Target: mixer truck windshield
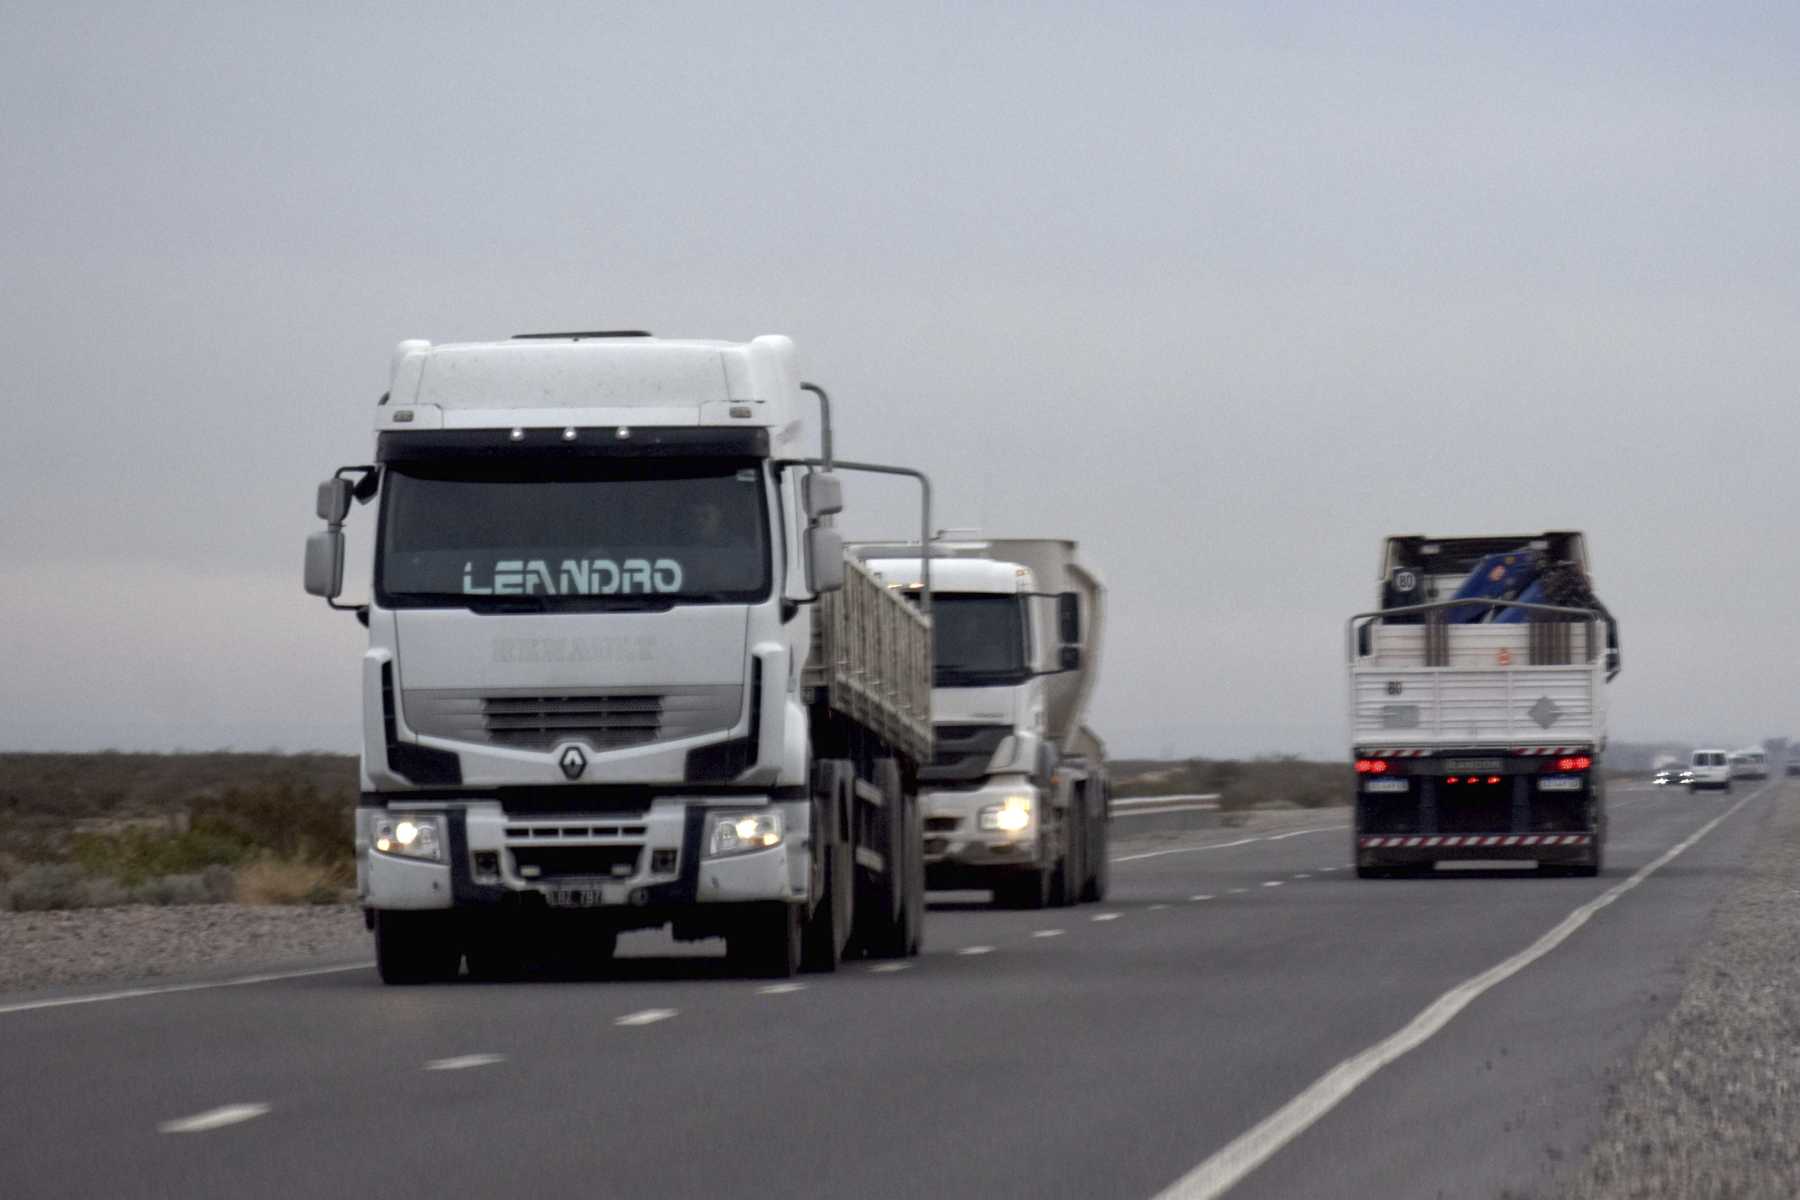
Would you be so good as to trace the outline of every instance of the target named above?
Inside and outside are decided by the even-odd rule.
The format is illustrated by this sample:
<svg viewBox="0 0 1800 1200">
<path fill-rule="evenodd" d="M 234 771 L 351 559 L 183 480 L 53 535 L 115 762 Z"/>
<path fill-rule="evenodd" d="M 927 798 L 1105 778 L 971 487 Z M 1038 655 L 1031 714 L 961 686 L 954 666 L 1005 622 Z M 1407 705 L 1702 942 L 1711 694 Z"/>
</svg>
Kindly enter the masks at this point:
<svg viewBox="0 0 1800 1200">
<path fill-rule="evenodd" d="M 1025 653 L 1025 635 L 1021 597 L 1013 595 L 939 593 L 934 595 L 932 612 L 935 635 L 935 685 L 956 687 L 1017 685 L 1031 676 Z"/>
<path fill-rule="evenodd" d="M 771 577 L 767 509 L 761 465 L 749 460 L 709 459 L 645 461 L 603 459 L 413 462 L 391 465 L 384 481 L 376 581 L 378 601 L 390 607 L 509 607 L 525 605 L 546 610 L 660 606 L 676 603 L 752 603 L 768 597 Z"/>
</svg>

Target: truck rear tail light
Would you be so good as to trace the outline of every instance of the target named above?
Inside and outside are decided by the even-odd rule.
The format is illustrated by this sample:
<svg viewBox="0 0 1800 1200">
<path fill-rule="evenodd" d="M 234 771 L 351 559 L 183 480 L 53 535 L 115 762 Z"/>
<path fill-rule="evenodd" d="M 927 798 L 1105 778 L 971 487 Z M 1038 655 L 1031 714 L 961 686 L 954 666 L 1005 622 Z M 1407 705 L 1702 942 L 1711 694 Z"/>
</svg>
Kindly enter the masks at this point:
<svg viewBox="0 0 1800 1200">
<path fill-rule="evenodd" d="M 1562 772 L 1579 771 L 1589 769 L 1593 762 L 1589 756 L 1576 756 L 1559 759 L 1557 763 L 1557 769 Z"/>
<path fill-rule="evenodd" d="M 1355 772 L 1366 774 L 1385 774 L 1389 769 L 1390 765 L 1388 761 L 1380 759 L 1358 759 L 1355 763 Z"/>
</svg>

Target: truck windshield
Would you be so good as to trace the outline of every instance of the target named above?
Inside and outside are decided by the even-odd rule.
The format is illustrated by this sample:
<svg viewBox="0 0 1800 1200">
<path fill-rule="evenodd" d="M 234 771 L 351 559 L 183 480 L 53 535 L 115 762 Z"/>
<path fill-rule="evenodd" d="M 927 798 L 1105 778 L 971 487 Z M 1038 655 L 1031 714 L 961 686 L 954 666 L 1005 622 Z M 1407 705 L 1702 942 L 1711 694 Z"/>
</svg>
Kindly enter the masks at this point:
<svg viewBox="0 0 1800 1200">
<path fill-rule="evenodd" d="M 933 595 L 932 610 L 935 660 L 934 681 L 937 686 L 1015 686 L 1031 676 L 1026 660 L 1022 600 L 1021 596 L 939 593 Z"/>
<path fill-rule="evenodd" d="M 534 610 L 665 607 L 677 603 L 751 603 L 768 596 L 771 573 L 762 469 L 754 460 L 720 459 L 633 461 L 614 459 L 411 462 L 390 465 L 386 474 L 375 580 L 377 600 L 389 607 L 453 606 Z"/>
</svg>

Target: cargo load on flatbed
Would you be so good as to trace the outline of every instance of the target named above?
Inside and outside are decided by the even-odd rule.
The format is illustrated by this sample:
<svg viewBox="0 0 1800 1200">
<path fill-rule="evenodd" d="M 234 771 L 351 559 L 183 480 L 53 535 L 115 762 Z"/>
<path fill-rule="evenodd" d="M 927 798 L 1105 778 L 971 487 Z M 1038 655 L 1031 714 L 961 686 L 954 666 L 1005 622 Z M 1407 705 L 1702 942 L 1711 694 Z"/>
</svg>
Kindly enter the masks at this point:
<svg viewBox="0 0 1800 1200">
<path fill-rule="evenodd" d="M 1355 859 L 1360 875 L 1427 867 L 1443 859 L 1514 858 L 1596 872 L 1602 860 L 1605 826 L 1602 760 L 1606 744 L 1607 684 L 1621 669 L 1617 621 L 1592 592 L 1584 537 L 1571 531 L 1533 535 L 1455 538 L 1391 537 L 1385 542 L 1378 609 L 1353 615 L 1347 629 L 1352 746 L 1356 775 Z"/>
</svg>

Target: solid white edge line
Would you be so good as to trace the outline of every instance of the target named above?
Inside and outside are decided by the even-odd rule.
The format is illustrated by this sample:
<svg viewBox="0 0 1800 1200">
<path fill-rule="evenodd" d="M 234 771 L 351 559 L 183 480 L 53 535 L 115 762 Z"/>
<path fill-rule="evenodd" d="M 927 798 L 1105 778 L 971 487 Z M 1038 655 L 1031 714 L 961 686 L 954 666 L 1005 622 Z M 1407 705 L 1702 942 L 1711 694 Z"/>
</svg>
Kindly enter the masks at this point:
<svg viewBox="0 0 1800 1200">
<path fill-rule="evenodd" d="M 221 988 L 235 987 L 365 969 L 373 967 L 372 961 L 353 964 L 279 972 L 264 973 L 218 981 L 138 987 L 114 991 L 0 1005 L 0 1015 L 21 1012 Z"/>
<path fill-rule="evenodd" d="M 613 1023 L 618 1026 L 629 1027 L 648 1025 L 671 1018 L 677 1014 L 677 1010 L 669 1009 L 647 1009 L 626 1015 L 616 1019 Z"/>
<path fill-rule="evenodd" d="M 166 1134 L 180 1134 L 205 1132 L 256 1118 L 266 1114 L 270 1111 L 270 1104 L 250 1103 L 224 1106 L 188 1117 L 161 1123 L 158 1127 L 159 1131 Z"/>
<path fill-rule="evenodd" d="M 468 1069 L 498 1064 L 505 1061 L 505 1055 L 487 1053 L 476 1053 L 431 1060 L 425 1064 L 424 1069 L 430 1071 L 450 1071 Z"/>
<path fill-rule="evenodd" d="M 1633 889 L 1763 792 L 1759 791 L 1746 796 L 1622 882 L 1579 907 L 1525 949 L 1446 992 L 1393 1035 L 1344 1060 L 1258 1124 L 1230 1142 L 1157 1195 L 1155 1200 L 1215 1200 L 1324 1116 L 1383 1067 L 1427 1041 L 1476 998 L 1557 948 L 1597 913 Z"/>
</svg>

